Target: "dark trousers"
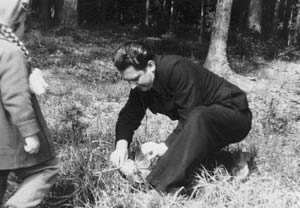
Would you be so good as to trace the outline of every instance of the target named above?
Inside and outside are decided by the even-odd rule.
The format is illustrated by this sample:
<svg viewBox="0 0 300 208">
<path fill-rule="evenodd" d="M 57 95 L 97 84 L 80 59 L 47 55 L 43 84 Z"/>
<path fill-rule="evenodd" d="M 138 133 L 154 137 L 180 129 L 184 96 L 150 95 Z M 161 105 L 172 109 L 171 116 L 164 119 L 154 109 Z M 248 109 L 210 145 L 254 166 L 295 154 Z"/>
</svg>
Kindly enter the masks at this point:
<svg viewBox="0 0 300 208">
<path fill-rule="evenodd" d="M 18 178 L 22 180 L 15 193 L 10 198 L 6 203 L 6 207 L 23 208 L 36 207 L 44 198 L 48 193 L 50 189 L 54 183 L 59 170 L 58 161 L 56 158 L 50 160 L 32 167 L 23 168 L 12 170 L 0 170 L 0 208 L 2 203 L 2 202 L 6 189 L 6 185 L 8 176 L 10 172 L 13 172 Z"/>
<path fill-rule="evenodd" d="M 167 138 L 173 140 L 167 142 L 168 146 L 167 152 L 158 160 L 157 164 L 146 179 L 157 191 L 166 193 L 177 187 L 184 186 L 186 181 L 187 171 L 192 164 L 196 161 L 204 161 L 208 155 L 232 143 L 238 142 L 245 138 L 251 128 L 252 113 L 248 110 L 242 112 L 219 105 L 213 105 L 211 106 L 200 106 L 195 108 L 189 115 L 181 131 L 173 135 L 172 138 Z"/>
</svg>

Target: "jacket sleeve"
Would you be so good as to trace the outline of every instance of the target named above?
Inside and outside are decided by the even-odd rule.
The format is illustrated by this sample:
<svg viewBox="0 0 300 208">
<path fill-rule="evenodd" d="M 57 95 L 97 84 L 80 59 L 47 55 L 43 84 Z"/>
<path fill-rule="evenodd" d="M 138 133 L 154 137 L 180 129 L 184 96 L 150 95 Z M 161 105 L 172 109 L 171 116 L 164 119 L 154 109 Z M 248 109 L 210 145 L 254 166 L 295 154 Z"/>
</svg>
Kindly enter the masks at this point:
<svg viewBox="0 0 300 208">
<path fill-rule="evenodd" d="M 28 68 L 29 66 L 23 54 L 18 48 L 14 47 L 8 48 L 6 46 L 5 51 L 1 50 L 0 80 L 1 100 L 3 107 L 7 111 L 10 118 L 13 124 L 18 128 L 20 132 L 23 137 L 31 136 L 39 132 L 39 130 L 31 99 L 29 88 L 28 77 Z"/>
<path fill-rule="evenodd" d="M 116 124 L 116 142 L 122 139 L 127 140 L 129 145 L 132 141 L 132 138 L 135 130 L 139 127 L 143 118 L 145 114 L 146 108 L 146 106 L 136 89 L 130 90 L 130 94 L 127 102 L 120 112 L 119 117 Z"/>
</svg>

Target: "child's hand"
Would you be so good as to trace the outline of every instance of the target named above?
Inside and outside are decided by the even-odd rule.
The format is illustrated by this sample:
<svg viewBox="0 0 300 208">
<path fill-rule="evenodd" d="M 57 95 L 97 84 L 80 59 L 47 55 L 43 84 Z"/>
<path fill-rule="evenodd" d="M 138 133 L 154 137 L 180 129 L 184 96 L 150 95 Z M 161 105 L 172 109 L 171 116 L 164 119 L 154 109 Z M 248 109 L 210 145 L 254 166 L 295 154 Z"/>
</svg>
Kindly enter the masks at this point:
<svg viewBox="0 0 300 208">
<path fill-rule="evenodd" d="M 27 137 L 25 139 L 25 145 L 24 147 L 25 151 L 29 153 L 30 154 L 38 153 L 40 145 L 40 142 L 38 137 L 36 136 L 38 135 L 35 135 Z"/>
</svg>

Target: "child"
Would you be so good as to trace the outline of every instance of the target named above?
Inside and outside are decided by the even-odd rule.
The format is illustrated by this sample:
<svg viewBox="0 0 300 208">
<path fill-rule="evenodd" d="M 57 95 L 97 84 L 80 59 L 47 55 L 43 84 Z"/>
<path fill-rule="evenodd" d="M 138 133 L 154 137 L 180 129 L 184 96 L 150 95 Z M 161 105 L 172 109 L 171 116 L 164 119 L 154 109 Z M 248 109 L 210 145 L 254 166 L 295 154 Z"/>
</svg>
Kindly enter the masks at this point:
<svg viewBox="0 0 300 208">
<path fill-rule="evenodd" d="M 14 195 L 5 204 L 6 207 L 23 208 L 35 207 L 41 202 L 55 182 L 55 178 L 58 172 L 58 164 L 54 150 L 52 140 L 50 134 L 36 98 L 30 89 L 29 78 L 30 71 L 28 51 L 19 39 L 23 35 L 25 26 L 26 12 L 29 4 L 29 0 L 15 0 L 3 1 L 0 1 L 0 99 L 1 97 L 0 107 L 0 208 L 5 193 L 8 174 L 12 171 L 22 181 Z"/>
</svg>

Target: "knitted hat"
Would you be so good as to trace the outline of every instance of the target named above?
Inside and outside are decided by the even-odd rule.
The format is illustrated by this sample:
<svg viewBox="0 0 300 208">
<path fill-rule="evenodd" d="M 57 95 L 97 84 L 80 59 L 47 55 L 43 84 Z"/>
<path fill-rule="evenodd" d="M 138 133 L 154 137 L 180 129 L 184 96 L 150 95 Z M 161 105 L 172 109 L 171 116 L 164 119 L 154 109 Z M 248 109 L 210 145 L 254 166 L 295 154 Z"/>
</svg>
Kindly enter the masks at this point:
<svg viewBox="0 0 300 208">
<path fill-rule="evenodd" d="M 29 4 L 29 0 L 1 0 L 0 3 L 0 23 L 9 27 L 11 27 L 16 23 L 18 22 L 20 17 L 28 8 Z"/>
</svg>

